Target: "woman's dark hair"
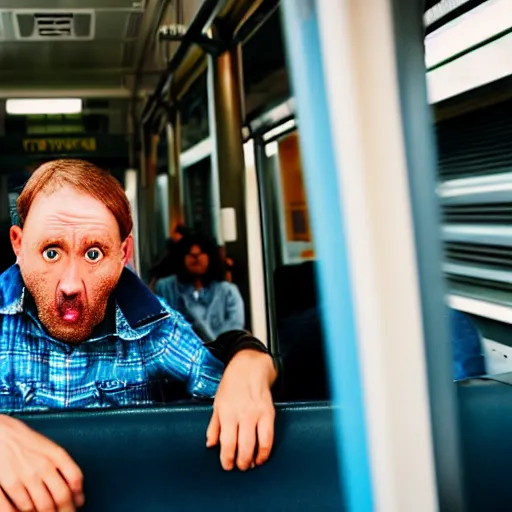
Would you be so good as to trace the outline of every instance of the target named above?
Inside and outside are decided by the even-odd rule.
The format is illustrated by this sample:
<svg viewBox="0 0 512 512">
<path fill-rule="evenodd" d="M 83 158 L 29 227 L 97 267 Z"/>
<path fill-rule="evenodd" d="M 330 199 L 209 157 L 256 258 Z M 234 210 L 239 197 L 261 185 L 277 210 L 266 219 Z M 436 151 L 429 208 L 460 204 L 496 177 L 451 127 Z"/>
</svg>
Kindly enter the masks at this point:
<svg viewBox="0 0 512 512">
<path fill-rule="evenodd" d="M 206 273 L 201 278 L 204 286 L 214 281 L 225 281 L 225 270 L 223 261 L 221 257 L 220 250 L 214 239 L 207 235 L 199 233 L 193 234 L 187 234 L 178 242 L 176 247 L 177 253 L 177 277 L 179 281 L 188 282 L 194 279 L 187 270 L 185 264 L 185 256 L 189 253 L 191 248 L 196 245 L 200 247 L 203 252 L 208 255 L 209 263 Z"/>
</svg>

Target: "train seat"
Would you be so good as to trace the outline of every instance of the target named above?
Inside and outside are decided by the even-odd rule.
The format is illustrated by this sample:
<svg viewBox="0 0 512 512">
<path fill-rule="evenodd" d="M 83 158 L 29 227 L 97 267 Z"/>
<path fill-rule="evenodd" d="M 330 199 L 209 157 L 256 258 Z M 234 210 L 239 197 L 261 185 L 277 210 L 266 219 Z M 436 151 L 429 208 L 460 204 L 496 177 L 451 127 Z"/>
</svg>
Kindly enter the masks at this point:
<svg viewBox="0 0 512 512">
<path fill-rule="evenodd" d="M 325 404 L 277 405 L 276 438 L 273 453 L 267 464 L 245 473 L 237 471 L 225 472 L 221 469 L 217 449 L 208 450 L 205 446 L 205 434 L 212 407 L 196 404 L 171 407 L 114 411 L 50 413 L 22 417 L 28 424 L 66 448 L 83 470 L 86 501 L 85 511 L 100 512 L 118 510 L 125 512 L 183 510 L 261 511 L 339 511 L 344 509 L 339 485 L 333 423 L 333 408 Z"/>
</svg>

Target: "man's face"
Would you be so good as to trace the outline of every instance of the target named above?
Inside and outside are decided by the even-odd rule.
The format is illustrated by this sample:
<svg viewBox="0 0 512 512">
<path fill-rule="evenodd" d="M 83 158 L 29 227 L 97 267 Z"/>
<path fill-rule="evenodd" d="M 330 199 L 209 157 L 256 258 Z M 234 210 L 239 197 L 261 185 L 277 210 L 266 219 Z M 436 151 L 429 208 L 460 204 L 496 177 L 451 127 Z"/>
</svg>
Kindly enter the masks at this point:
<svg viewBox="0 0 512 512">
<path fill-rule="evenodd" d="M 131 236 L 122 243 L 117 222 L 111 211 L 100 201 L 69 186 L 64 186 L 51 193 L 40 192 L 33 201 L 22 231 L 19 227 L 11 227 L 11 239 L 26 287 L 34 298 L 40 320 L 54 338 L 70 343 L 80 343 L 90 336 L 95 326 L 104 319 L 108 299 L 118 281 L 124 266 L 131 255 L 132 245 Z"/>
</svg>

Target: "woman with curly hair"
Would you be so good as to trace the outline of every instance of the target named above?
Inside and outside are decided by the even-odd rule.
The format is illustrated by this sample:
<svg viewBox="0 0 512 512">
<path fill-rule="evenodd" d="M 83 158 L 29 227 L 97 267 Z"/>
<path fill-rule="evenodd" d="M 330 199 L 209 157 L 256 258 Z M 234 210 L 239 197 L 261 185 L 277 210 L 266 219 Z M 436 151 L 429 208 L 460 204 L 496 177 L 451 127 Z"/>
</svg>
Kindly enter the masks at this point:
<svg viewBox="0 0 512 512">
<path fill-rule="evenodd" d="M 177 271 L 175 275 L 160 279 L 156 282 L 154 292 L 165 300 L 169 306 L 183 314 L 191 323 L 196 331 L 208 342 L 227 331 L 243 329 L 245 321 L 244 314 L 244 303 L 238 288 L 235 284 L 226 281 L 224 277 L 224 270 L 219 248 L 210 237 L 200 234 L 188 234 L 181 239 L 176 247 L 177 253 Z"/>
</svg>

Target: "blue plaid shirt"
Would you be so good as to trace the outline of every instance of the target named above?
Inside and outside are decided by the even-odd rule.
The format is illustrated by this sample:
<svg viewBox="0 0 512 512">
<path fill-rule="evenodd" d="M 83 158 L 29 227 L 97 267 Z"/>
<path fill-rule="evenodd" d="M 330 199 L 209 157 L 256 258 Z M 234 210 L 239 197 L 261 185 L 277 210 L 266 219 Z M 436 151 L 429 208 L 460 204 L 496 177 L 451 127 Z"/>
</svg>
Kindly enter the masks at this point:
<svg viewBox="0 0 512 512">
<path fill-rule="evenodd" d="M 14 265 L 0 276 L 0 413 L 55 409 L 67 409 L 150 405 L 164 401 L 164 389 L 169 382 L 179 381 L 185 384 L 188 392 L 193 396 L 209 398 L 214 396 L 223 370 L 223 364 L 212 355 L 182 316 L 157 299 L 133 272 L 125 268 L 111 299 L 110 314 L 94 331 L 90 339 L 78 346 L 70 346 L 51 337 L 38 319 L 33 301 L 26 291 L 18 265 Z"/>
</svg>

